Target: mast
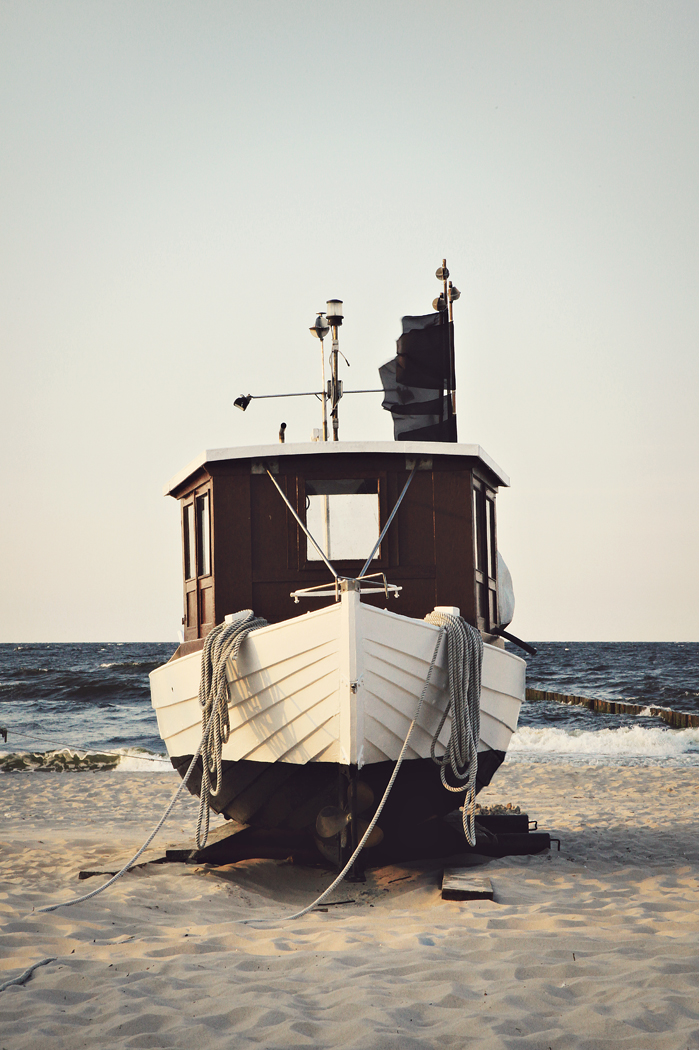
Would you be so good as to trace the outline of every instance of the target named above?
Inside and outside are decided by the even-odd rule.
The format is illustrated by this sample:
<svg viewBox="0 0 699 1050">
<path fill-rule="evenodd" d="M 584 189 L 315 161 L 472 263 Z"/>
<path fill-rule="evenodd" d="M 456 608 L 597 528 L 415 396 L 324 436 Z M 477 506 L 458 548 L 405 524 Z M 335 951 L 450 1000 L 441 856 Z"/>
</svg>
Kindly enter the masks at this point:
<svg viewBox="0 0 699 1050">
<path fill-rule="evenodd" d="M 446 259 L 442 259 L 442 266 L 437 269 L 436 274 L 437 279 L 442 281 L 443 289 L 438 298 L 433 301 L 433 307 L 440 312 L 441 324 L 448 327 L 447 335 L 448 343 L 448 375 L 446 379 L 446 422 L 451 433 L 453 420 L 454 441 L 456 439 L 456 395 L 455 358 L 453 328 L 453 301 L 459 298 L 460 294 L 449 279 L 449 272 Z"/>
<path fill-rule="evenodd" d="M 331 370 L 332 377 L 330 383 L 331 418 L 333 433 L 333 441 L 339 441 L 339 414 L 338 410 L 339 402 L 342 396 L 342 384 L 338 377 L 338 362 L 339 348 L 338 329 L 343 320 L 342 300 L 337 299 L 327 300 L 327 316 L 332 333 Z"/>
</svg>

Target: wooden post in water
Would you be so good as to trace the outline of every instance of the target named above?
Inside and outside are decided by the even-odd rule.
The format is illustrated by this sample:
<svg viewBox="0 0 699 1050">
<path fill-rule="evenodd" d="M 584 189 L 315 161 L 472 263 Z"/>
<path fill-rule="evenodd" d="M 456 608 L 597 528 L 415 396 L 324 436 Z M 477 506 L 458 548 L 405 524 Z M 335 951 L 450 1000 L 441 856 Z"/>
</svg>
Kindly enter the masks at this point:
<svg viewBox="0 0 699 1050">
<path fill-rule="evenodd" d="M 661 718 L 664 722 L 673 728 L 699 728 L 699 715 L 683 712 L 661 707 L 637 704 L 621 701 L 611 701 L 594 698 L 550 692 L 532 688 L 526 688 L 526 699 L 531 702 L 548 701 L 571 705 L 583 706 L 594 712 L 640 715 L 646 713 L 650 716 Z"/>
</svg>

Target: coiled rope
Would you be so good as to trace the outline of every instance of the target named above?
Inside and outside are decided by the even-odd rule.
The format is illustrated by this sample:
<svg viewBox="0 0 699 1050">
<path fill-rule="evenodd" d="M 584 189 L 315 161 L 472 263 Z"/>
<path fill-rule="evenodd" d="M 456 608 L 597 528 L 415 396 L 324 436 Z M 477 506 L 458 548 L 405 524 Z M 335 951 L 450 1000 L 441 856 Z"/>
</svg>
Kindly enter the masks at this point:
<svg viewBox="0 0 699 1050">
<path fill-rule="evenodd" d="M 112 885 L 119 879 L 134 865 L 150 844 L 162 827 L 188 782 L 207 739 L 207 735 L 214 721 L 210 721 L 210 725 L 200 743 L 180 784 L 174 793 L 162 816 L 151 833 L 141 847 L 120 871 L 113 876 L 105 883 L 87 894 L 54 905 L 46 906 L 34 909 L 38 912 L 51 912 L 60 907 L 70 906 L 84 902 L 98 895 Z"/>
<path fill-rule="evenodd" d="M 440 768 L 441 781 L 446 789 L 455 792 L 466 791 L 463 810 L 464 833 L 470 844 L 475 846 L 475 783 L 477 768 L 477 750 L 480 731 L 480 691 L 483 644 L 479 633 L 460 617 L 434 611 L 424 619 L 440 629 L 417 707 L 391 777 L 374 815 L 359 843 L 343 869 L 322 894 L 308 906 L 293 914 L 277 920 L 250 919 L 238 920 L 240 924 L 284 922 L 302 917 L 322 903 L 342 881 L 355 863 L 376 825 L 392 789 L 405 756 L 413 730 L 419 719 L 442 639 L 442 633 L 446 633 L 449 682 L 449 700 L 431 744 L 431 757 Z M 163 825 L 189 779 L 201 754 L 203 769 L 197 837 L 198 848 L 205 846 L 209 825 L 209 795 L 215 797 L 222 784 L 221 751 L 230 734 L 227 681 L 224 668 L 228 659 L 236 660 L 242 643 L 250 632 L 267 625 L 267 620 L 255 617 L 252 610 L 242 610 L 229 621 L 214 628 L 207 637 L 202 654 L 199 700 L 202 707 L 202 739 L 183 779 L 154 830 L 131 860 L 107 882 L 88 894 L 54 905 L 35 909 L 40 912 L 50 912 L 62 907 L 84 902 L 96 896 L 123 876 L 142 854 Z M 437 758 L 434 752 L 439 735 L 450 711 L 452 715 L 450 741 L 443 757 Z M 448 764 L 457 780 L 467 781 L 466 788 L 447 783 L 445 770 Z"/>
<path fill-rule="evenodd" d="M 221 624 L 213 628 L 206 638 L 202 654 L 199 695 L 199 702 L 202 709 L 202 775 L 199 813 L 196 831 L 197 848 L 202 849 L 206 844 L 209 832 L 210 798 L 215 798 L 222 787 L 222 747 L 230 737 L 230 724 L 228 700 L 228 685 L 225 670 L 228 659 L 236 661 L 242 644 L 248 634 L 268 624 L 266 619 L 255 616 L 253 610 L 247 609 L 238 612 Z"/>
<path fill-rule="evenodd" d="M 483 643 L 480 633 L 461 617 L 436 610 L 424 617 L 426 621 L 443 629 L 446 634 L 449 700 L 433 738 L 430 751 L 432 760 L 440 767 L 440 775 L 443 786 L 451 792 L 465 792 L 463 808 L 463 830 L 469 845 L 476 846 L 475 819 L 476 779 L 478 763 L 478 746 L 480 735 L 480 702 Z M 447 717 L 451 712 L 451 734 L 444 755 L 439 758 L 434 754 L 438 739 Z M 457 782 L 456 786 L 449 783 L 446 776 L 447 766 Z"/>
<path fill-rule="evenodd" d="M 342 881 L 351 869 L 376 825 L 392 789 L 401 766 L 414 728 L 420 716 L 426 693 L 434 668 L 442 637 L 443 630 L 439 631 L 417 708 L 387 787 L 371 821 L 355 850 L 343 869 L 322 894 L 308 906 L 293 914 L 277 920 L 253 919 L 236 920 L 235 924 L 284 922 L 299 918 L 319 906 Z M 222 700 L 227 701 L 227 689 L 220 689 L 213 698 L 211 709 L 201 741 L 186 773 L 156 827 L 143 845 L 130 861 L 106 883 L 91 892 L 80 897 L 57 904 L 35 909 L 39 912 L 52 912 L 58 908 L 84 902 L 96 896 L 123 876 L 142 854 L 165 822 L 191 775 L 200 755 L 208 744 L 209 736 L 216 722 L 217 710 Z M 227 637 L 230 641 L 232 658 L 236 657 L 245 635 L 267 623 L 255 617 L 249 609 L 236 615 L 234 623 L 226 623 L 220 628 L 237 627 L 236 631 Z M 226 643 L 225 637 L 216 651 L 218 657 L 210 661 L 210 652 L 206 654 L 210 687 L 207 696 L 211 694 L 219 670 L 223 667 L 225 679 L 225 661 L 222 657 Z M 202 681 L 205 657 L 203 652 L 202 661 Z M 212 752 L 216 754 L 217 748 L 215 744 Z M 239 638 L 237 646 L 233 643 Z"/>
<path fill-rule="evenodd" d="M 250 631 L 266 625 L 267 621 L 255 617 L 251 610 L 244 610 L 233 617 L 233 622 L 225 622 L 214 629 L 207 638 L 202 655 L 202 668 L 200 686 L 200 704 L 203 696 L 202 686 L 206 680 L 207 686 L 204 708 L 202 738 L 186 772 L 156 826 L 140 848 L 121 870 L 100 886 L 86 894 L 57 904 L 36 908 L 36 912 L 51 912 L 60 907 L 70 906 L 88 901 L 112 885 L 131 869 L 159 832 L 186 786 L 201 754 L 205 771 L 212 758 L 217 774 L 216 788 L 220 787 L 220 754 L 224 735 L 210 746 L 209 741 L 215 728 L 219 733 L 222 728 L 226 740 L 230 728 L 227 707 L 227 689 L 221 686 L 221 679 L 225 683 L 225 662 L 229 656 L 236 659 L 243 640 Z M 206 830 L 208 835 L 208 796 L 203 789 L 205 781 L 202 777 L 202 798 L 206 800 Z M 200 821 L 197 827 L 197 840 L 199 843 L 202 818 L 200 805 Z M 225 714 L 220 714 L 219 707 L 224 709 Z"/>
</svg>

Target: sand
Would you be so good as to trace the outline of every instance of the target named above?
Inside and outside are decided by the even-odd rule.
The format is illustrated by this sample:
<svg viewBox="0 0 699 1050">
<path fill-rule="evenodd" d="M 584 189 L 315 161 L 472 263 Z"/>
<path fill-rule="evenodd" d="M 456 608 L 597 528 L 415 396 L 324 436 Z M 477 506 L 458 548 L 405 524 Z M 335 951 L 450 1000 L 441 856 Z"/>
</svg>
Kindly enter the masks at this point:
<svg viewBox="0 0 699 1050">
<path fill-rule="evenodd" d="M 97 880 L 77 881 L 79 869 L 114 869 L 142 843 L 177 782 L 174 774 L 104 773 L 27 773 L 0 775 L 0 984 L 44 957 L 57 959 L 0 994 L 0 1049 L 146 1048 L 345 1047 L 361 1050 L 476 1046 L 480 1048 L 684 1050 L 699 1047 L 699 874 L 698 769 L 555 766 L 508 762 L 479 801 L 518 804 L 561 840 L 561 852 L 491 861 L 477 871 L 493 880 L 495 901 L 443 902 L 440 896 L 441 867 L 431 862 L 383 869 L 362 885 L 341 885 L 332 899 L 350 901 L 296 921 L 236 926 L 238 918 L 279 918 L 307 903 L 328 883 L 329 875 L 277 861 L 247 861 L 217 872 L 178 864 L 145 866 L 88 903 L 43 915 L 31 910 L 97 886 Z M 149 855 L 191 843 L 197 807 L 188 796 L 177 808 Z"/>
</svg>

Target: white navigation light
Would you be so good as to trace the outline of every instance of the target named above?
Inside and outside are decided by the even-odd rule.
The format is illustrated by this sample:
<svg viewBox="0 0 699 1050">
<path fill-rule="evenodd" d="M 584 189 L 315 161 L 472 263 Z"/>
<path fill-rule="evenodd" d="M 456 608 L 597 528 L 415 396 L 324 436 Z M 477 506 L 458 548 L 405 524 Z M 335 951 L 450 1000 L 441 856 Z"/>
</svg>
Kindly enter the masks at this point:
<svg viewBox="0 0 699 1050">
<path fill-rule="evenodd" d="M 336 299 L 327 300 L 327 319 L 331 326 L 338 326 L 342 324 L 343 318 L 343 304 L 342 300 Z"/>
</svg>

